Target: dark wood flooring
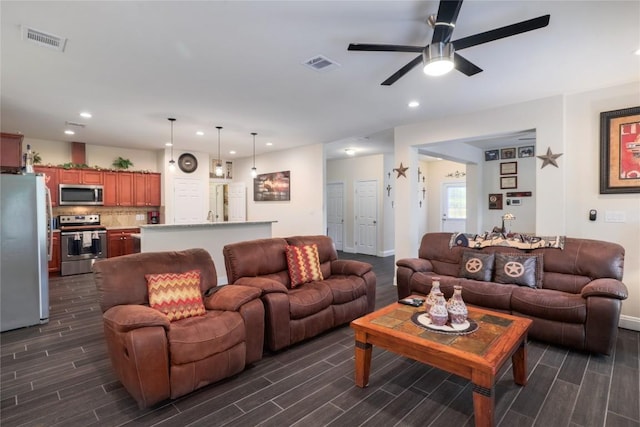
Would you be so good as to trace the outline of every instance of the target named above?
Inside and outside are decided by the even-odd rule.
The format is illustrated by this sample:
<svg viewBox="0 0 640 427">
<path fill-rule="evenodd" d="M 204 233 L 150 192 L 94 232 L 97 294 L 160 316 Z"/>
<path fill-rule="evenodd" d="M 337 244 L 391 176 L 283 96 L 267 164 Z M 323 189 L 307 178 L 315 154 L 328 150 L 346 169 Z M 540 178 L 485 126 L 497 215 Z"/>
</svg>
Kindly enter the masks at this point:
<svg viewBox="0 0 640 427">
<path fill-rule="evenodd" d="M 305 426 L 456 426 L 473 425 L 472 391 L 468 381 L 375 347 L 369 388 L 361 389 L 353 385 L 353 335 L 349 326 L 341 327 L 279 353 L 266 355 L 261 361 L 234 377 L 201 389 L 185 397 L 141 411 L 114 376 L 107 356 L 95 287 L 90 274 L 51 279 L 50 287 L 51 316 L 49 324 L 1 333 L 1 388 L 0 423 L 3 427 L 18 426 Z M 496 420 L 499 426 L 640 426 L 640 375 L 639 358 L 640 336 L 638 332 L 620 329 L 615 354 L 609 357 L 584 354 L 537 342 L 530 342 L 528 358 L 529 385 L 522 387 L 513 384 L 511 366 L 504 367 L 496 387 Z M 380 258 L 340 253 L 341 257 L 365 260 L 373 264 L 378 279 L 377 308 L 396 300 L 396 289 L 393 285 L 394 257 Z"/>
</svg>

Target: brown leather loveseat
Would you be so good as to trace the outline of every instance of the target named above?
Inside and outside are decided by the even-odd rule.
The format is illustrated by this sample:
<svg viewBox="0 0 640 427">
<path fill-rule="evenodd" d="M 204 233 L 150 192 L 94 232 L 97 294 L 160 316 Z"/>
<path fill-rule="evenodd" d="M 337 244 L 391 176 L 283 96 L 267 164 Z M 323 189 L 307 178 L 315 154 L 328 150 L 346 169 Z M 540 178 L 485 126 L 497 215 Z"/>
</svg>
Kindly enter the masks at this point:
<svg viewBox="0 0 640 427">
<path fill-rule="evenodd" d="M 370 264 L 352 260 L 339 260 L 333 242 L 329 237 L 320 235 L 262 239 L 229 244 L 223 248 L 228 282 L 232 284 L 252 287 L 261 291 L 261 298 L 265 307 L 265 345 L 272 351 L 281 349 L 335 327 L 349 322 L 372 311 L 375 305 L 376 277 Z M 287 260 L 287 246 L 301 246 L 317 244 L 318 259 L 322 275 L 322 280 L 316 280 L 292 287 Z"/>
<path fill-rule="evenodd" d="M 253 288 L 241 286 L 217 286 L 216 270 L 210 254 L 202 248 L 173 252 L 141 253 L 96 261 L 93 268 L 100 306 L 103 313 L 104 328 L 109 355 L 116 375 L 141 408 L 147 407 L 166 399 L 181 396 L 206 385 L 241 372 L 248 365 L 261 359 L 264 340 L 264 308 L 259 298 L 260 292 Z M 176 274 L 189 277 L 189 292 L 202 296 L 202 304 L 198 305 L 197 315 L 170 321 L 168 315 L 149 306 L 150 300 L 147 282 L 149 273 L 157 278 L 175 281 Z M 176 292 L 180 305 L 185 295 L 183 289 Z M 164 289 L 171 288 L 164 280 L 160 283 Z"/>
<path fill-rule="evenodd" d="M 563 249 L 547 247 L 528 250 L 515 249 L 511 247 L 492 246 L 475 249 L 451 245 L 452 233 L 428 233 L 423 236 L 417 258 L 397 259 L 397 290 L 399 299 L 412 294 L 429 294 L 433 277 L 440 278 L 441 289 L 448 299 L 452 294 L 454 285 L 462 285 L 462 297 L 466 303 L 530 318 L 534 321 L 528 335 L 535 339 L 595 353 L 610 354 L 615 344 L 622 302 L 627 296 L 627 288 L 622 282 L 625 249 L 616 243 L 565 237 Z M 486 281 L 468 278 L 463 267 L 470 266 L 476 271 L 483 257 L 493 254 L 497 261 L 497 253 L 503 259 L 512 254 L 533 257 L 538 261 L 535 286 L 524 286 L 516 284 L 496 283 L 497 270 L 489 273 Z M 504 266 L 505 272 L 510 266 L 507 262 Z"/>
</svg>

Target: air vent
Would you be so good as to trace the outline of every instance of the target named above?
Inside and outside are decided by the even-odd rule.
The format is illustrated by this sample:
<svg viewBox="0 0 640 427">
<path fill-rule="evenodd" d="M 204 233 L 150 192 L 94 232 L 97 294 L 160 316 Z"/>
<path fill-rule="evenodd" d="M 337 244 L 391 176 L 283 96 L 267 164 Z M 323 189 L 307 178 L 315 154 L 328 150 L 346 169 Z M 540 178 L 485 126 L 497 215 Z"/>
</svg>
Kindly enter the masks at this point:
<svg viewBox="0 0 640 427">
<path fill-rule="evenodd" d="M 83 128 L 86 126 L 85 124 L 74 122 L 69 121 L 65 121 L 65 124 L 68 126 L 73 126 Z"/>
<path fill-rule="evenodd" d="M 322 55 L 318 55 L 309 59 L 302 64 L 316 71 L 321 72 L 326 72 L 340 67 L 340 64 L 333 61 Z"/>
<path fill-rule="evenodd" d="M 51 34 L 46 33 L 23 25 L 22 28 L 22 39 L 36 44 L 40 46 L 47 47 L 58 51 L 63 52 L 66 44 L 67 39 Z"/>
</svg>

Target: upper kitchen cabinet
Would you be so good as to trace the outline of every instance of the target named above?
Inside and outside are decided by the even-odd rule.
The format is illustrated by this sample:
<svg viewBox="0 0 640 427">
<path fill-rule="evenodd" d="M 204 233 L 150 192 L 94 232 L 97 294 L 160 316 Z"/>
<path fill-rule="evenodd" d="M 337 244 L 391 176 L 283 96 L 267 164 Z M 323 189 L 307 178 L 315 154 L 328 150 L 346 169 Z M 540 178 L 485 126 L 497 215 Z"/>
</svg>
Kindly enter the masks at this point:
<svg viewBox="0 0 640 427">
<path fill-rule="evenodd" d="M 10 172 L 19 173 L 22 167 L 22 141 L 24 136 L 20 134 L 1 133 L 0 154 L 0 169 L 4 172 Z"/>
<path fill-rule="evenodd" d="M 87 169 L 60 169 L 59 174 L 59 182 L 62 184 L 76 184 L 99 185 L 104 185 L 104 174 L 101 170 Z"/>
<path fill-rule="evenodd" d="M 44 175 L 45 179 L 45 183 L 50 192 L 51 198 L 51 202 L 53 207 L 58 206 L 59 182 L 59 169 L 55 167 L 39 166 L 34 166 L 34 172 L 39 173 Z"/>
<path fill-rule="evenodd" d="M 104 206 L 134 206 L 134 175 L 138 175 L 137 174 L 126 172 L 104 172 L 103 174 L 104 184 Z"/>
<path fill-rule="evenodd" d="M 156 207 L 161 205 L 161 175 L 158 173 L 136 173 L 134 176 L 135 198 L 135 206 L 141 206 Z"/>
</svg>

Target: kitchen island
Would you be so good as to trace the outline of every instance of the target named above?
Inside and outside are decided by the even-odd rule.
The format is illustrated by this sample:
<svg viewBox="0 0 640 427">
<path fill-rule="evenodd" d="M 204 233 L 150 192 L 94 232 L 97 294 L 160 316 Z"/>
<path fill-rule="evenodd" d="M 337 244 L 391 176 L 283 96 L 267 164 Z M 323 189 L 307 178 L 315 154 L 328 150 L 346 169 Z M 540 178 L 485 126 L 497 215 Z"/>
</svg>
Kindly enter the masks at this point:
<svg viewBox="0 0 640 427">
<path fill-rule="evenodd" d="M 222 250 L 226 244 L 249 240 L 272 237 L 272 223 L 277 221 L 246 221 L 242 222 L 212 222 L 188 224 L 166 224 L 140 225 L 140 252 L 151 252 L 181 250 L 193 248 L 204 248 L 210 253 L 214 261 L 218 277 L 218 285 L 227 284 L 225 265 Z"/>
</svg>

